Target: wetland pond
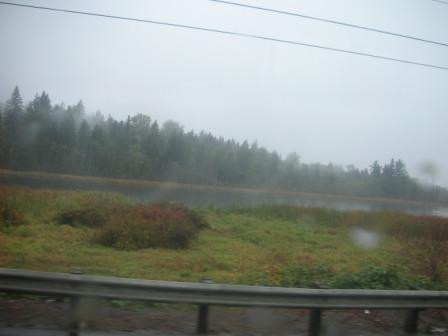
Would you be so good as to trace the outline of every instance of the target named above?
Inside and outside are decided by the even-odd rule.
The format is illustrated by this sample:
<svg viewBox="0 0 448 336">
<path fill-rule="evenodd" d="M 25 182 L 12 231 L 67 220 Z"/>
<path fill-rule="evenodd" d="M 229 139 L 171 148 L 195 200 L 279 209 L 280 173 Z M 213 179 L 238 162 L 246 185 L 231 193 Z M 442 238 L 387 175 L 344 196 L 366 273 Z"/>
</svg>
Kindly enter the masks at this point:
<svg viewBox="0 0 448 336">
<path fill-rule="evenodd" d="M 430 205 L 424 203 L 388 200 L 350 197 L 305 193 L 295 193 L 268 191 L 263 191 L 252 189 L 238 189 L 215 187 L 191 186 L 173 183 L 138 181 L 115 180 L 75 177 L 66 178 L 56 175 L 0 174 L 0 185 L 19 186 L 25 186 L 33 188 L 42 188 L 91 191 L 103 191 L 120 193 L 140 202 L 167 201 L 181 202 L 189 206 L 214 206 L 218 207 L 256 205 L 261 204 L 287 204 L 300 206 L 330 208 L 342 211 L 386 211 L 404 213 L 416 215 L 433 215 L 443 217 L 448 217 L 448 206 Z"/>
</svg>

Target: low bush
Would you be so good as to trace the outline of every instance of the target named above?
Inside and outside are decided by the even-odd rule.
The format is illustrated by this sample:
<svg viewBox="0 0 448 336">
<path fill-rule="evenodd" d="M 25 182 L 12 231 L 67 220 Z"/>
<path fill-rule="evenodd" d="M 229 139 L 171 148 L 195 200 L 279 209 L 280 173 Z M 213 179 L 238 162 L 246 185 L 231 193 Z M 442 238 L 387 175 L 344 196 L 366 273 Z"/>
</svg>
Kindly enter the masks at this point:
<svg viewBox="0 0 448 336">
<path fill-rule="evenodd" d="M 121 200 L 121 202 L 113 198 L 102 198 L 95 195 L 89 195 L 83 198 L 80 202 L 76 202 L 74 207 L 72 205 L 68 208 L 60 212 L 54 217 L 54 221 L 59 224 L 63 224 L 73 226 L 75 227 L 82 226 L 93 228 L 98 228 L 103 226 L 115 216 L 116 216 L 121 212 L 126 211 L 131 207 Z"/>
<path fill-rule="evenodd" d="M 2 190 L 0 193 L 0 230 L 3 229 L 16 226 L 27 223 L 27 219 L 14 203 L 14 200 L 9 197 L 7 193 Z"/>
<path fill-rule="evenodd" d="M 330 266 L 323 264 L 310 265 L 298 267 L 287 267 L 282 270 L 282 286 L 292 287 L 313 288 L 361 289 L 415 289 L 430 288 L 431 286 L 429 279 L 421 277 L 410 277 L 396 269 L 371 266 L 367 266 L 362 268 L 357 272 L 334 271 Z"/>
<path fill-rule="evenodd" d="M 203 217 L 196 212 L 180 204 L 166 203 L 156 203 L 131 207 L 115 213 L 104 226 L 100 228 L 95 238 L 96 242 L 106 246 L 128 250 L 159 247 L 164 248 L 185 248 L 200 230 L 209 226 Z"/>
<path fill-rule="evenodd" d="M 27 223 L 25 216 L 14 207 L 7 203 L 2 203 L 4 204 L 0 204 L 0 229 L 2 229 L 16 226 Z"/>
<path fill-rule="evenodd" d="M 418 277 L 410 277 L 397 271 L 396 269 L 371 266 L 367 266 L 362 268 L 359 272 L 343 272 L 336 274 L 334 278 L 328 283 L 332 288 L 349 289 L 401 289 L 403 290 L 428 288 L 430 285 L 429 279 Z"/>
<path fill-rule="evenodd" d="M 282 281 L 281 282 L 282 286 L 290 287 L 309 288 L 313 288 L 322 286 L 327 288 L 329 280 L 333 275 L 333 271 L 329 265 L 318 263 L 314 264 L 297 266 L 287 266 L 282 269 L 281 274 Z"/>
<path fill-rule="evenodd" d="M 59 224 L 64 224 L 72 226 L 85 226 L 93 228 L 103 226 L 107 222 L 108 214 L 103 211 L 97 209 L 92 207 L 88 207 L 86 208 L 82 208 L 70 209 L 59 214 L 55 217 L 55 221 Z"/>
<path fill-rule="evenodd" d="M 443 280 L 448 272 L 448 218 L 425 216 L 414 217 L 407 223 L 401 223 L 390 228 L 391 235 L 401 240 L 403 247 L 403 253 L 409 255 L 413 260 L 413 265 L 415 270 L 430 278 L 434 282 L 439 282 Z"/>
</svg>

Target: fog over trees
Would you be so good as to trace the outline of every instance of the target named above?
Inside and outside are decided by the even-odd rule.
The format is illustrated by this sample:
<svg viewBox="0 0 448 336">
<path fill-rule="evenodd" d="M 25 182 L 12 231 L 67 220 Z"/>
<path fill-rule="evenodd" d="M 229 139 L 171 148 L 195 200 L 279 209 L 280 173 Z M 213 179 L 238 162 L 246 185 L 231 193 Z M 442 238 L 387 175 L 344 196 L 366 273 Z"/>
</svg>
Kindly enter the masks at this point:
<svg viewBox="0 0 448 336">
<path fill-rule="evenodd" d="M 187 132 L 173 120 L 160 125 L 148 115 L 138 114 L 123 121 L 104 117 L 102 113 L 87 114 L 82 101 L 72 106 L 61 104 L 53 105 L 48 94 L 44 91 L 25 105 L 17 86 L 8 101 L 0 105 L 0 167 L 5 169 L 38 171 L 108 177 L 172 181 L 186 183 L 227 186 L 267 188 L 281 190 L 361 196 L 383 197 L 431 201 L 448 201 L 448 191 L 440 187 L 425 187 L 409 176 L 404 162 L 399 159 L 392 159 L 387 163 L 372 162 L 370 169 L 359 169 L 353 166 L 342 167 L 334 164 L 304 163 L 295 152 L 282 159 L 278 153 L 269 151 L 256 143 L 238 142 L 214 136 L 205 132 Z"/>
</svg>

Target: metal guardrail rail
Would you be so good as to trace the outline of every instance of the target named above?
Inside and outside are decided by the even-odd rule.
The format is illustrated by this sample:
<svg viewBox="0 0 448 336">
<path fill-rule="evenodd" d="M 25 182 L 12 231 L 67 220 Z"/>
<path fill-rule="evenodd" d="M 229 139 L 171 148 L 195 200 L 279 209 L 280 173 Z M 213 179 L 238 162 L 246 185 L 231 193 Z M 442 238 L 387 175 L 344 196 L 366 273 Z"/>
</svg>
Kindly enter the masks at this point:
<svg viewBox="0 0 448 336">
<path fill-rule="evenodd" d="M 405 326 L 405 330 L 410 333 L 415 333 L 417 329 L 418 313 L 421 309 L 432 308 L 448 308 L 448 291 L 372 290 L 309 289 L 230 285 L 215 284 L 210 282 L 204 283 L 195 283 L 143 280 L 75 274 L 54 273 L 0 268 L 0 291 L 4 292 L 27 293 L 54 296 L 71 297 L 72 312 L 75 312 L 80 298 L 86 297 L 106 299 L 145 300 L 146 301 L 172 303 L 185 303 L 199 305 L 198 326 L 197 333 L 206 333 L 208 328 L 208 305 L 231 306 L 248 306 L 288 308 L 306 308 L 311 309 L 309 328 L 309 334 L 313 336 L 319 335 L 321 317 L 323 309 L 404 309 L 408 310 Z M 69 330 L 70 335 L 78 335 L 78 321 L 73 317 Z"/>
</svg>

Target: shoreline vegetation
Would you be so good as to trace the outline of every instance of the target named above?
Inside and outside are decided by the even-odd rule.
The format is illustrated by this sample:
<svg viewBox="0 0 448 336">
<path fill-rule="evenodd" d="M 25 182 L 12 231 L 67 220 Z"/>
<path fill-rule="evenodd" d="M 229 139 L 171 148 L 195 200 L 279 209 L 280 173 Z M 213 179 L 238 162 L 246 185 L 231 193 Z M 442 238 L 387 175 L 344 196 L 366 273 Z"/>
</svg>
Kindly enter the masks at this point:
<svg viewBox="0 0 448 336">
<path fill-rule="evenodd" d="M 140 179 L 126 179 L 66 174 L 62 174 L 34 171 L 20 171 L 0 169 L 0 178 L 11 178 L 20 177 L 38 179 L 45 181 L 51 181 L 52 180 L 89 183 L 106 186 L 108 185 L 113 186 L 141 189 L 152 188 L 178 190 L 211 191 L 233 193 L 258 194 L 298 197 L 302 196 L 314 198 L 347 200 L 369 202 L 422 206 L 435 207 L 439 206 L 444 207 L 448 206 L 448 202 L 420 201 L 401 199 L 355 196 L 320 193 L 287 191 L 272 189 L 233 187 L 229 186 L 204 185 L 192 184 L 168 181 L 160 181 Z"/>
<path fill-rule="evenodd" d="M 409 174 L 405 162 L 399 158 L 392 158 L 383 164 L 375 160 L 367 167 L 361 168 L 350 165 L 314 163 L 304 162 L 296 152 L 283 155 L 259 145 L 256 140 L 252 143 L 223 138 L 204 131 L 187 131 L 177 122 L 170 120 L 159 126 L 158 121 L 145 114 L 130 115 L 124 120 L 115 119 L 111 116 L 106 117 L 99 111 L 94 114 L 87 113 L 81 100 L 75 105 L 53 104 L 47 92 L 38 93 L 30 102 L 24 102 L 19 89 L 15 87 L 5 104 L 0 103 L 0 169 L 41 172 L 110 178 L 155 181 L 168 181 L 190 185 L 229 187 L 242 189 L 279 190 L 296 193 L 334 195 L 429 202 L 448 203 L 448 189 L 434 184 L 438 169 L 431 162 L 422 163 L 420 169 L 428 183 L 423 183 Z"/>
<path fill-rule="evenodd" d="M 0 187 L 0 267 L 66 272 L 76 267 L 82 268 L 86 274 L 148 279 L 195 282 L 206 276 L 219 283 L 295 287 L 313 287 L 321 285 L 332 288 L 409 289 L 427 289 L 448 290 L 448 219 L 439 217 L 417 216 L 387 212 L 342 212 L 330 209 L 299 207 L 287 205 L 266 205 L 222 208 L 210 207 L 186 208 L 176 203 L 138 204 L 121 194 L 106 192 L 71 191 L 14 187 Z M 160 234 L 162 238 L 153 240 L 156 234 Z M 155 242 L 165 242 L 159 246 Z"/>
<path fill-rule="evenodd" d="M 205 132 L 186 131 L 176 121 L 167 121 L 161 126 L 147 115 L 138 114 L 121 121 L 100 113 L 88 114 L 81 100 L 75 105 L 53 104 L 45 91 L 36 95 L 32 101 L 24 103 L 17 86 L 5 104 L 0 104 L 0 184 L 0 267 L 66 272 L 79 266 L 88 274 L 193 282 L 205 277 L 220 283 L 296 287 L 364 288 L 381 289 L 448 289 L 448 218 L 376 211 L 400 205 L 425 214 L 432 207 L 448 205 L 448 190 L 433 183 L 438 169 L 429 162 L 423 171 L 431 182 L 425 186 L 408 173 L 405 163 L 398 158 L 382 164 L 375 160 L 368 168 L 304 162 L 295 151 L 284 157 L 261 146 L 215 136 Z M 324 207 L 327 202 L 339 203 L 340 209 L 358 208 L 376 210 L 371 212 L 355 211 L 340 211 Z M 322 207 L 268 204 L 279 200 L 297 203 L 301 197 L 305 204 L 316 204 Z M 224 206 L 246 200 L 264 203 L 259 205 Z M 168 201 L 145 204 L 145 196 Z M 221 206 L 194 206 L 214 201 Z M 170 202 L 171 197 L 186 204 Z M 197 195 L 197 203 L 190 201 Z"/>
</svg>

